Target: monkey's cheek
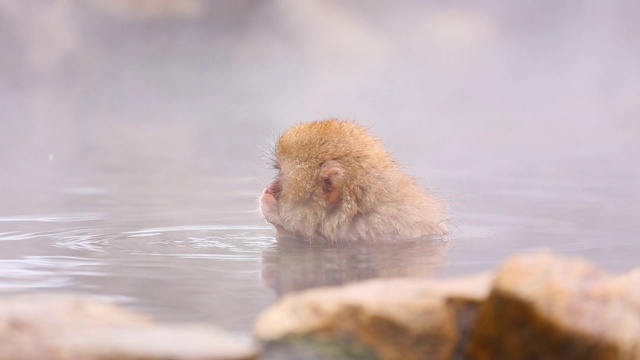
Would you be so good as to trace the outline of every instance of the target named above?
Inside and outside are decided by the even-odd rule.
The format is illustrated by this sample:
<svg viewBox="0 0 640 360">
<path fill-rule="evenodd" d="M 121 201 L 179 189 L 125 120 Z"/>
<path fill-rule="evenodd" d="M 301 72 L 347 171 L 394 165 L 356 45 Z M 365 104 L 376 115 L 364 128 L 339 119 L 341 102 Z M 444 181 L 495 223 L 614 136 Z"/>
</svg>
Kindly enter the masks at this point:
<svg viewBox="0 0 640 360">
<path fill-rule="evenodd" d="M 280 218 L 278 212 L 278 202 L 276 198 L 271 194 L 265 191 L 260 199 L 261 211 L 265 219 L 270 223 L 277 226 L 280 225 Z"/>
</svg>

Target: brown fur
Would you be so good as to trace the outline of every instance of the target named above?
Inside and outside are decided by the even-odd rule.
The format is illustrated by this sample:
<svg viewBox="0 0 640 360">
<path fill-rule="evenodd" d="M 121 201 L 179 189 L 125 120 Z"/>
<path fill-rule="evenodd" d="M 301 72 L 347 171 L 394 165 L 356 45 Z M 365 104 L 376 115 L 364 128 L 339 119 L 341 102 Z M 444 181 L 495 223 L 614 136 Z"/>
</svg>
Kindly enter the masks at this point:
<svg viewBox="0 0 640 360">
<path fill-rule="evenodd" d="M 352 122 L 333 120 L 326 120 L 295 126 L 281 136 L 275 150 L 275 166 L 280 170 L 277 178 L 263 194 L 261 199 L 262 211 L 266 219 L 278 228 L 308 241 L 385 241 L 447 234 L 447 230 L 443 223 L 446 219 L 442 204 L 428 194 L 398 168 L 395 162 L 382 146 L 379 140 L 368 133 L 367 129 Z"/>
</svg>

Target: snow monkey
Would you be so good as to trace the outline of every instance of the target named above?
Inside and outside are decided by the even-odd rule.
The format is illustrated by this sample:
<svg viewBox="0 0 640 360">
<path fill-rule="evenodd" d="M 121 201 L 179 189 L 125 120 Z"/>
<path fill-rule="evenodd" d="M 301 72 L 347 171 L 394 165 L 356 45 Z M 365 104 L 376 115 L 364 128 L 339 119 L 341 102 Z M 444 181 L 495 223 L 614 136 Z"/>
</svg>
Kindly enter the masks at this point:
<svg viewBox="0 0 640 360">
<path fill-rule="evenodd" d="M 264 190 L 260 199 L 261 210 L 265 219 L 276 227 L 278 234 L 288 234 L 308 242 L 389 242 L 445 235 L 448 231 L 444 224 L 446 217 L 443 204 L 424 190 L 410 177 L 404 174 L 377 138 L 368 133 L 366 128 L 351 122 L 332 119 L 301 124 L 293 127 L 280 136 L 274 150 L 274 166 L 278 173 L 274 181 Z"/>
</svg>

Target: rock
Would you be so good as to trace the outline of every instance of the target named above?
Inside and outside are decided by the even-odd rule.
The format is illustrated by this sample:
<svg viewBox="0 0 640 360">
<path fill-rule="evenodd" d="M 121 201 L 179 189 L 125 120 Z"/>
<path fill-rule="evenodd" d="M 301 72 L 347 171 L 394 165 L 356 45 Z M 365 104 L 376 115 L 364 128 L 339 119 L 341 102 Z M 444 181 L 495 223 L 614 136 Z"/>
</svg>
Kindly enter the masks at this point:
<svg viewBox="0 0 640 360">
<path fill-rule="evenodd" d="M 572 260 L 548 253 L 517 256 L 506 262 L 498 272 L 495 283 L 487 300 L 479 309 L 467 354 L 470 359 L 640 359 L 640 269 L 619 277 L 609 275 L 591 263 L 581 260 Z"/>
<path fill-rule="evenodd" d="M 75 359 L 204 359 L 257 359 L 256 350 L 250 346 L 248 341 L 242 341 L 220 330 L 205 325 L 155 325 L 146 327 L 100 327 L 81 334 L 69 334 L 63 338 L 62 342 Z"/>
<path fill-rule="evenodd" d="M 640 268 L 623 275 L 612 276 L 586 260 L 568 259 L 548 252 L 513 257 L 501 267 L 494 278 L 488 274 L 457 280 L 376 280 L 335 288 L 321 288 L 287 296 L 258 319 L 254 330 L 257 338 L 265 342 L 267 358 L 296 358 L 329 359 L 333 358 L 372 359 L 640 359 Z"/>
<path fill-rule="evenodd" d="M 290 353 L 304 352 L 311 348 L 318 353 L 324 353 L 324 358 L 337 358 L 341 356 L 350 358 L 413 359 L 449 359 L 462 350 L 458 345 L 466 336 L 465 328 L 470 328 L 473 320 L 475 307 L 486 297 L 492 278 L 491 274 L 482 274 L 473 277 L 447 281 L 408 279 L 374 280 L 342 287 L 320 288 L 286 296 L 278 303 L 260 316 L 254 329 L 257 338 L 267 343 L 267 353 L 280 351 L 285 347 L 291 348 Z"/>
<path fill-rule="evenodd" d="M 21 359 L 53 360 L 144 359 L 150 360 L 157 359 L 254 359 L 258 356 L 255 347 L 248 341 L 243 341 L 213 327 L 201 325 L 157 325 L 145 316 L 127 311 L 115 305 L 86 298 L 60 295 L 17 295 L 0 298 L 0 360 Z"/>
</svg>

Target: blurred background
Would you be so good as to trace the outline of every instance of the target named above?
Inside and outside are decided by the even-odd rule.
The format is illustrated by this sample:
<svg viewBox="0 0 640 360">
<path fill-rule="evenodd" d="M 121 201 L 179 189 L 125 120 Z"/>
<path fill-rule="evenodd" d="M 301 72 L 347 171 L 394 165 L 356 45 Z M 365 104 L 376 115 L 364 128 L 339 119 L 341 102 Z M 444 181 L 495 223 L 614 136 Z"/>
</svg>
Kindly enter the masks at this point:
<svg viewBox="0 0 640 360">
<path fill-rule="evenodd" d="M 209 320 L 233 329 L 247 330 L 255 315 L 281 293 L 320 284 L 345 282 L 390 274 L 448 276 L 490 269 L 512 253 L 544 248 L 588 258 L 616 272 L 639 266 L 640 174 L 640 7 L 639 1 L 517 2 L 493 0 L 443 2 L 439 1 L 193 0 L 0 0 L 0 293 L 43 291 L 72 291 L 113 299 L 167 320 Z M 260 218 L 256 199 L 272 175 L 264 155 L 280 132 L 296 123 L 332 117 L 354 120 L 370 127 L 410 174 L 450 204 L 453 226 L 444 258 L 427 249 L 361 249 L 349 252 L 278 248 L 272 229 Z M 398 271 L 398 254 L 411 257 L 412 270 Z M 303 269 L 305 274 L 323 273 L 323 278 L 286 278 Z"/>
</svg>

